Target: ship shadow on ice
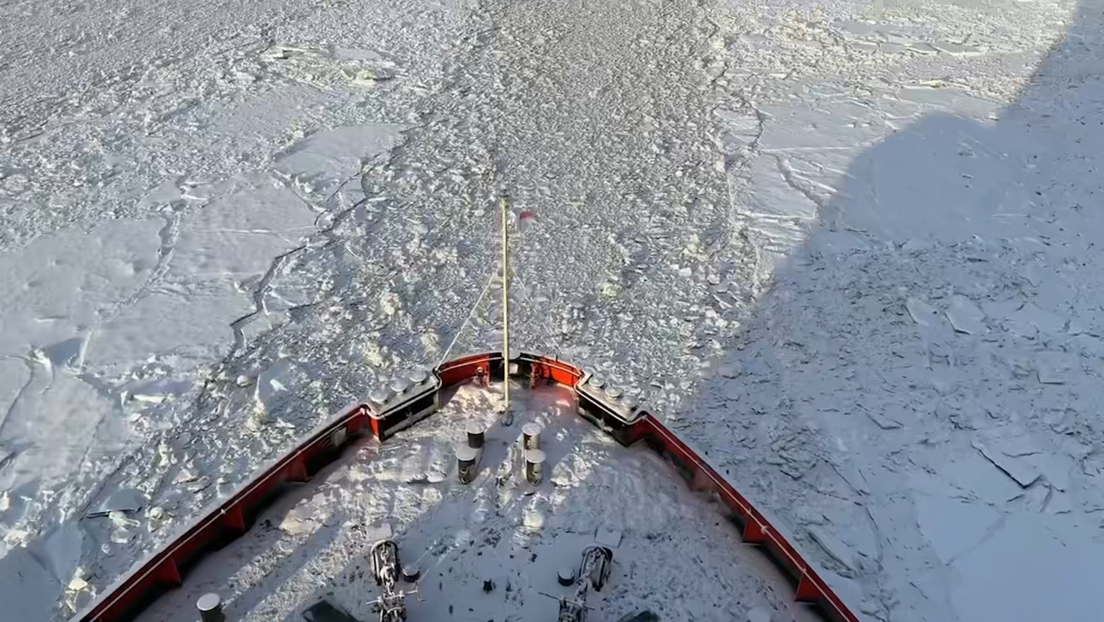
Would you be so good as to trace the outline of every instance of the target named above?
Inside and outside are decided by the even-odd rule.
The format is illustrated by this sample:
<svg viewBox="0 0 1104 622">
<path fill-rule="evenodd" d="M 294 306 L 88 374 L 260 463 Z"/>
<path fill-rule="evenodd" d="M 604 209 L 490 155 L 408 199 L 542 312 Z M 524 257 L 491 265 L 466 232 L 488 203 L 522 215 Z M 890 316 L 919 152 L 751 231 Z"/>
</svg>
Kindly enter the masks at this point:
<svg viewBox="0 0 1104 622">
<path fill-rule="evenodd" d="M 1087 526 L 1094 508 L 1104 507 L 1098 455 L 1104 434 L 1097 420 L 1104 341 L 1099 309 L 1104 308 L 1104 174 L 1104 79 L 1099 70 L 1104 53 L 1104 4 L 1083 0 L 1063 38 L 1050 52 L 1012 104 L 1004 106 L 930 88 L 931 110 L 854 157 L 803 243 L 776 264 L 772 286 L 673 426 L 708 452 L 740 491 L 792 532 L 799 548 L 826 570 L 825 577 L 850 607 L 871 619 L 956 620 L 1056 618 L 1089 619 L 1097 614 L 1077 594 L 1093 589 L 1086 578 L 1104 572 Z M 970 116 L 945 113 L 948 104 L 970 110 Z"/>
</svg>

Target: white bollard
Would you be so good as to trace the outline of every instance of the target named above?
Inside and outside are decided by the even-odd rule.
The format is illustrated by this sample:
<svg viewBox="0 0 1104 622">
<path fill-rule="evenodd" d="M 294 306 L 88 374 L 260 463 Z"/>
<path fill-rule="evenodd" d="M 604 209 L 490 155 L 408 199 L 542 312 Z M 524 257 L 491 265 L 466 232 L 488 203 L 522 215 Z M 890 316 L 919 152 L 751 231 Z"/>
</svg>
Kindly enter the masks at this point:
<svg viewBox="0 0 1104 622">
<path fill-rule="evenodd" d="M 483 447 L 485 440 L 485 429 L 483 425 L 476 421 L 473 420 L 468 422 L 466 429 L 468 446 L 474 449 L 480 449 Z"/>
<path fill-rule="evenodd" d="M 197 602 L 196 606 L 199 611 L 202 622 L 225 622 L 225 616 L 222 611 L 221 601 L 219 597 L 216 593 L 207 593 L 200 597 Z"/>
<path fill-rule="evenodd" d="M 540 434 L 543 428 L 537 423 L 528 423 L 522 426 L 522 446 L 523 450 L 527 450 L 540 449 Z"/>
<path fill-rule="evenodd" d="M 458 477 L 460 482 L 464 484 L 470 483 L 475 479 L 477 472 L 477 466 L 479 450 L 466 445 L 457 448 L 456 453 L 458 468 Z"/>
<path fill-rule="evenodd" d="M 526 479 L 530 484 L 535 485 L 541 484 L 543 477 L 543 466 L 546 459 L 545 453 L 538 449 L 532 449 L 525 452 L 525 475 Z"/>
</svg>

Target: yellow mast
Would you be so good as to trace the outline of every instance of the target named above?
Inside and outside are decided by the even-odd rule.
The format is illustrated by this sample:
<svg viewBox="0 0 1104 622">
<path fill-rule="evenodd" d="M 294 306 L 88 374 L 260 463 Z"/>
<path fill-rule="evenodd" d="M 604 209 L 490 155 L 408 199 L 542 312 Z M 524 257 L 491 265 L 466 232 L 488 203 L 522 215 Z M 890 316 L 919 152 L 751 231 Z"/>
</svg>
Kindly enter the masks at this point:
<svg viewBox="0 0 1104 622">
<path fill-rule="evenodd" d="M 502 350 L 504 369 L 504 407 L 508 419 L 510 406 L 509 395 L 510 352 L 509 345 L 509 290 L 508 229 L 508 204 L 507 199 L 504 195 L 501 200 L 502 230 L 502 287 L 503 309 L 503 337 Z"/>
</svg>

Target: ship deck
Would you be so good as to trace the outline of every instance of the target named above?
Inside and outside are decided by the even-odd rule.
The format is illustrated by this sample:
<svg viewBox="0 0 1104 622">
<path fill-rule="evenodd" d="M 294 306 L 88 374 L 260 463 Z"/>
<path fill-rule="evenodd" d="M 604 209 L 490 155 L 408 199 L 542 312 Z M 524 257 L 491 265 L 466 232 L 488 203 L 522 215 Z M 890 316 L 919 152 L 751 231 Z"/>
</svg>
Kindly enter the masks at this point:
<svg viewBox="0 0 1104 622">
<path fill-rule="evenodd" d="M 574 414 L 573 394 L 568 388 L 548 386 L 531 391 L 519 385 L 511 389 L 513 424 L 501 425 L 497 387 L 462 386 L 452 392 L 437 414 L 403 431 L 382 445 L 369 437 L 358 441 L 308 483 L 292 485 L 258 516 L 253 529 L 195 565 L 181 587 L 156 599 L 137 619 L 144 622 L 194 622 L 198 617 L 194 603 L 206 592 L 220 595 L 228 621 L 301 622 L 307 609 L 324 598 L 361 622 L 377 620 L 371 604 L 379 594 L 369 570 L 368 551 L 374 541 L 390 537 L 398 543 L 401 563 L 419 568 L 420 580 L 400 587 L 418 592 L 407 597 L 408 621 L 546 622 L 557 619 L 557 598 L 573 591 L 557 582 L 558 569 L 578 566 L 583 547 L 613 535 L 614 562 L 608 585 L 588 598 L 589 622 L 613 622 L 649 609 L 663 620 L 742 621 L 767 614 L 772 622 L 804 622 L 821 618 L 791 597 L 794 589 L 766 557 L 740 540 L 738 528 L 725 518 L 720 504 L 690 490 L 671 465 L 644 446 L 625 447 Z M 488 427 L 477 479 L 468 485 L 458 482 L 454 448 L 466 442 L 465 425 L 473 419 Z M 543 483 L 534 487 L 524 480 L 518 439 L 526 422 L 542 424 L 541 449 L 547 454 Z"/>
</svg>

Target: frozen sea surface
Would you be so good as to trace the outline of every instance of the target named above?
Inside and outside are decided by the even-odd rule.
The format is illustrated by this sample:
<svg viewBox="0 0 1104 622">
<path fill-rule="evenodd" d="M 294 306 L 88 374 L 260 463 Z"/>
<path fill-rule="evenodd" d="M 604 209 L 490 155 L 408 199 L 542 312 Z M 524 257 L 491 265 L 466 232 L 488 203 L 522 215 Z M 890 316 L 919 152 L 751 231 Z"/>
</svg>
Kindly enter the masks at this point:
<svg viewBox="0 0 1104 622">
<path fill-rule="evenodd" d="M 19 599 L 23 619 L 64 619 L 197 512 L 344 404 L 410 367 L 498 344 L 497 196 L 508 192 L 513 210 L 536 213 L 515 225 L 512 340 L 520 347 L 572 359 L 641 397 L 729 469 L 737 486 L 787 527 L 854 610 L 867 620 L 1091 619 L 1081 578 L 1098 575 L 1103 433 L 1097 417 L 1102 358 L 1099 145 L 1104 143 L 1104 91 L 1097 71 L 1104 38 L 1100 1 L 822 3 L 634 0 L 534 2 L 55 2 L 11 2 L 0 8 L 0 494 L 0 601 Z"/>
</svg>

